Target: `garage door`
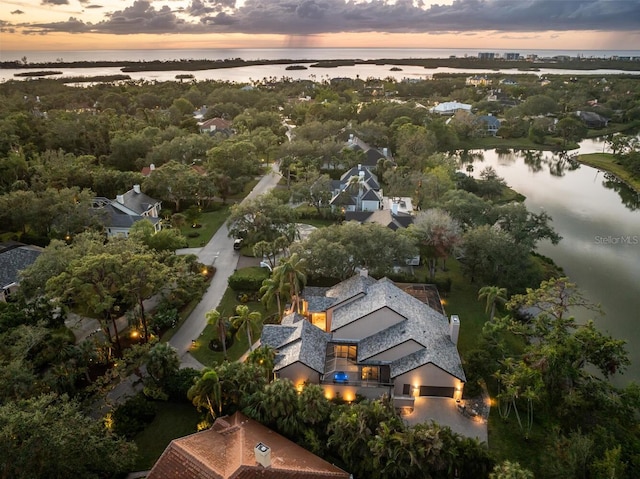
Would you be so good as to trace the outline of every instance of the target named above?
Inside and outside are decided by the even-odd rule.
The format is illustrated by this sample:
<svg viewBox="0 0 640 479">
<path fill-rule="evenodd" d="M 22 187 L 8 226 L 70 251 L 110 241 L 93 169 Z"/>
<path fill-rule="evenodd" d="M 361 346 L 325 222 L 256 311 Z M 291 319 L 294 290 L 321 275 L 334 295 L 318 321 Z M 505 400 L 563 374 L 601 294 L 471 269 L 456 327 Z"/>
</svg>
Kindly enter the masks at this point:
<svg viewBox="0 0 640 479">
<path fill-rule="evenodd" d="M 455 389 L 452 387 L 442 387 L 424 386 L 420 386 L 419 395 L 422 396 L 450 397 L 453 398 Z"/>
</svg>

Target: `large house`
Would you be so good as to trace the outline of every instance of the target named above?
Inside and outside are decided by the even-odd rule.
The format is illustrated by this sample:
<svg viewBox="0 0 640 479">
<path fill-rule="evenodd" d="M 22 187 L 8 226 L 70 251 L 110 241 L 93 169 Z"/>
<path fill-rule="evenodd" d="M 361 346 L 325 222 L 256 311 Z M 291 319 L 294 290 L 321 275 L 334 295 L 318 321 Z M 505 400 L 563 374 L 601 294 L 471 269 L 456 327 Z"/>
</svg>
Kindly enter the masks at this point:
<svg viewBox="0 0 640 479">
<path fill-rule="evenodd" d="M 134 185 L 132 189 L 121 195 L 117 195 L 116 200 L 111 200 L 107 198 L 100 197 L 93 200 L 94 209 L 95 208 L 105 212 L 105 229 L 108 236 L 123 236 L 127 237 L 131 228 L 135 222 L 146 219 L 152 223 L 156 231 L 161 230 L 161 224 L 159 215 L 161 208 L 161 201 L 154 199 L 142 192 L 139 185 Z"/>
<path fill-rule="evenodd" d="M 345 211 L 375 211 L 380 209 L 383 201 L 382 190 L 376 175 L 366 166 L 359 164 L 343 174 L 339 180 L 332 185 L 333 193 L 330 203 L 334 208 L 341 208 Z"/>
<path fill-rule="evenodd" d="M 41 247 L 12 242 L 8 242 L 0 243 L 0 301 L 5 302 L 11 294 L 16 292 L 19 287 L 20 272 L 33 264 L 43 251 Z"/>
<path fill-rule="evenodd" d="M 412 408 L 415 396 L 437 396 L 460 400 L 466 380 L 457 347 L 460 324 L 458 317 L 453 315 L 449 321 L 444 313 L 436 289 L 427 285 L 408 285 L 404 288 L 385 278 L 377 280 L 363 272 L 330 288 L 307 287 L 303 290 L 301 311 L 288 313 L 279 325 L 264 325 L 260 344 L 273 347 L 277 352 L 274 373 L 278 378 L 289 378 L 299 389 L 309 382 L 322 385 L 328 398 L 339 396 L 348 401 L 355 399 L 356 394 L 375 399 L 386 393 L 393 398 L 397 408 Z"/>
<path fill-rule="evenodd" d="M 470 112 L 473 105 L 452 101 L 450 102 L 444 102 L 437 105 L 429 109 L 430 113 L 435 113 L 441 115 L 453 115 L 459 111 L 463 111 Z"/>
<path fill-rule="evenodd" d="M 218 418 L 210 429 L 181 438 L 172 441 L 148 474 L 146 479 L 201 479 L 205 478 L 218 479 L 236 478 L 241 479 L 316 479 L 325 478 L 346 479 L 350 477 L 348 473 L 322 459 L 259 423 L 238 412 L 233 415 Z"/>
</svg>

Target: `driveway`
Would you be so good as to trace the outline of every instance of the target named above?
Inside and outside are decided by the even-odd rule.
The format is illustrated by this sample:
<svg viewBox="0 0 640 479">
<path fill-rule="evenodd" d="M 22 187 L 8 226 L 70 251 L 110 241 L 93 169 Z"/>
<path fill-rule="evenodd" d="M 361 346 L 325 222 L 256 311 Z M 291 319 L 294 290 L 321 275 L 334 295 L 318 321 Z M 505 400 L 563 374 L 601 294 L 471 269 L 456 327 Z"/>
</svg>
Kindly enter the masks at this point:
<svg viewBox="0 0 640 479">
<path fill-rule="evenodd" d="M 168 343 L 176 349 L 181 359 L 181 366 L 201 369 L 205 367 L 189 354 L 189 350 L 193 340 L 198 338 L 207 325 L 205 315 L 209 310 L 217 308 L 228 285 L 228 278 L 237 268 L 239 257 L 239 253 L 233 249 L 233 239 L 228 236 L 228 229 L 225 223 L 205 246 L 199 250 L 180 251 L 178 254 L 195 253 L 202 264 L 216 266 L 216 272 L 207 290 L 199 303 Z M 281 177 L 278 171 L 278 163 L 273 163 L 271 172 L 262 177 L 258 183 L 243 202 L 254 198 L 267 192 L 276 186 Z"/>
<path fill-rule="evenodd" d="M 458 410 L 456 401 L 450 398 L 432 397 L 416 397 L 413 412 L 402 416 L 405 421 L 408 425 L 413 425 L 425 422 L 429 422 L 432 420 L 441 425 L 450 427 L 453 431 L 466 437 L 477 438 L 483 442 L 488 443 L 487 422 L 487 418 L 482 415 L 471 417 L 464 415 Z"/>
</svg>

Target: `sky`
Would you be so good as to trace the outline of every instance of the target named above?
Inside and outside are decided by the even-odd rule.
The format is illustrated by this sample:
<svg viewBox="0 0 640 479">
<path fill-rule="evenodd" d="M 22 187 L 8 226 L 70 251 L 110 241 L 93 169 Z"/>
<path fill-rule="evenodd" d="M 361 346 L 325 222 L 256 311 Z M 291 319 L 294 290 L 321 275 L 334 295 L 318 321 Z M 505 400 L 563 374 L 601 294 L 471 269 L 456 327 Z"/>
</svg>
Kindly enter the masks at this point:
<svg viewBox="0 0 640 479">
<path fill-rule="evenodd" d="M 220 48 L 338 48 L 456 48 L 594 50 L 640 50 L 640 0 L 286 0 L 3 0 L 0 4 L 0 58 L 3 52 L 37 50 L 189 49 Z"/>
</svg>

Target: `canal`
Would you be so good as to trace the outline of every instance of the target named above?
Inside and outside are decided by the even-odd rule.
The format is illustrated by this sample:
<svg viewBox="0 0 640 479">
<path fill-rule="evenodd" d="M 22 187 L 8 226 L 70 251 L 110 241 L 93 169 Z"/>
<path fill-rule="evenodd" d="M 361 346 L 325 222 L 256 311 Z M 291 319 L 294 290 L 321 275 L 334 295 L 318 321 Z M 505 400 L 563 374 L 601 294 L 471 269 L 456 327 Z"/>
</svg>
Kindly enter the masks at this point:
<svg viewBox="0 0 640 479">
<path fill-rule="evenodd" d="M 578 149 L 563 155 L 549 152 L 487 150 L 475 152 L 479 157 L 474 160 L 473 176 L 477 177 L 485 167 L 492 166 L 508 185 L 526 197 L 525 205 L 532 212 L 546 211 L 553 219 L 553 227 L 563 238 L 557 246 L 545 241 L 538 245 L 538 252 L 553 259 L 592 302 L 600 304 L 605 314 L 600 317 L 589 311 L 577 311 L 576 318 L 581 322 L 592 318 L 600 329 L 619 339 L 625 339 L 632 364 L 625 373 L 614 378 L 614 383 L 621 387 L 631 381 L 640 382 L 640 195 L 604 172 L 573 161 L 572 154 L 602 152 L 606 145 L 600 140 L 584 140 Z"/>
</svg>

